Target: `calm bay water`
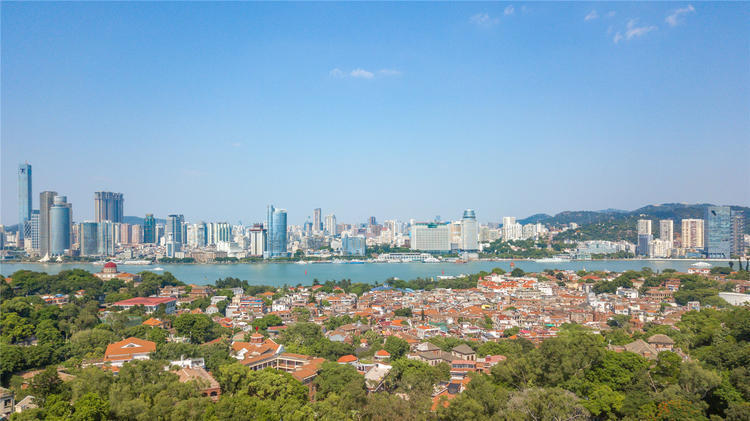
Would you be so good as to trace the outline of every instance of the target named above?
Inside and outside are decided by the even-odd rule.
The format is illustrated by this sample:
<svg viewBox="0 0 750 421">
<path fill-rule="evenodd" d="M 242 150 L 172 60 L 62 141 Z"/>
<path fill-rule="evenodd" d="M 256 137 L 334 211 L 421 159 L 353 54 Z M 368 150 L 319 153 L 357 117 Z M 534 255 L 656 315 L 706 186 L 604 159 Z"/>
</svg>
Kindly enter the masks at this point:
<svg viewBox="0 0 750 421">
<path fill-rule="evenodd" d="M 450 263 L 427 264 L 423 263 L 303 264 L 278 263 L 230 264 L 171 264 L 149 265 L 118 265 L 119 271 L 134 273 L 161 268 L 165 269 L 154 273 L 170 272 L 180 280 L 187 283 L 204 284 L 212 283 L 218 278 L 233 277 L 245 280 L 254 285 L 270 285 L 275 286 L 304 284 L 309 285 L 316 278 L 321 282 L 328 280 L 350 279 L 354 282 L 382 282 L 391 277 L 408 280 L 420 277 L 426 278 L 447 275 L 471 274 L 498 267 L 511 271 L 511 261 L 480 261 L 462 264 Z M 556 262 L 540 263 L 524 260 L 514 260 L 513 264 L 527 272 L 537 272 L 547 269 L 576 270 L 605 270 L 612 271 L 639 270 L 646 266 L 656 271 L 672 268 L 681 271 L 685 271 L 698 260 L 621 260 Z M 0 263 L 0 274 L 7 276 L 21 269 L 51 273 L 57 273 L 63 270 L 78 268 L 93 272 L 101 271 L 102 265 L 84 264 L 32 264 Z M 713 265 L 727 265 L 716 261 Z"/>
</svg>

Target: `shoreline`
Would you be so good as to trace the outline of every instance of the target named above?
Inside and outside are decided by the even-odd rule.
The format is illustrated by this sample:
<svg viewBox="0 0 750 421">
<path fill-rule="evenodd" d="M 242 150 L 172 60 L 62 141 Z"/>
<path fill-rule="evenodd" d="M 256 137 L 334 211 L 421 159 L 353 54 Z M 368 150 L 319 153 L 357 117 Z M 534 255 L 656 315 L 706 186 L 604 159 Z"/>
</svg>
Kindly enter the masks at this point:
<svg viewBox="0 0 750 421">
<path fill-rule="evenodd" d="M 161 265 L 202 266 L 274 264 L 353 264 L 346 261 L 340 262 L 334 262 L 329 260 L 283 261 L 262 260 L 251 262 L 213 262 L 209 263 L 191 262 L 164 262 L 142 263 L 117 263 L 129 266 L 156 266 Z M 721 263 L 722 262 L 736 262 L 738 259 L 681 258 L 619 258 L 611 259 L 606 258 L 602 259 L 573 259 L 551 263 L 586 262 L 621 262 L 638 261 L 661 262 L 677 262 L 700 261 Z M 422 262 L 418 261 L 406 262 L 399 262 L 365 261 L 359 262 L 356 264 L 424 264 L 428 265 L 445 264 L 454 264 L 459 265 L 474 262 L 514 262 L 518 261 L 539 263 L 539 259 L 523 258 L 493 258 L 489 259 L 480 259 L 468 262 L 451 262 L 447 261 L 435 262 Z M 9 261 L 0 261 L 0 265 L 5 264 L 58 265 L 79 265 L 84 264 L 99 265 L 101 261 L 74 261 L 56 262 L 22 261 L 13 260 Z"/>
</svg>

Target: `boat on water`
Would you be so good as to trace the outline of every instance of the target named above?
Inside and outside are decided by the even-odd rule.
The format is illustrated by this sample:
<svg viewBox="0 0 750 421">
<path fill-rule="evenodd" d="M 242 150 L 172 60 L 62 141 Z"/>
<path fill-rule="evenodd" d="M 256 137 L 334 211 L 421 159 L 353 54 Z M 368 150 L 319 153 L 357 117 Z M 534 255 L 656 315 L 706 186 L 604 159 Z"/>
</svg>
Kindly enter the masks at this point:
<svg viewBox="0 0 750 421">
<path fill-rule="evenodd" d="M 556 257 L 537 259 L 534 261 L 537 263 L 551 263 L 570 262 L 571 260 L 572 259 L 557 256 Z"/>
<path fill-rule="evenodd" d="M 156 268 L 152 268 L 149 270 L 156 271 L 164 271 L 164 268 L 158 267 Z"/>
<path fill-rule="evenodd" d="M 441 260 L 434 257 L 428 257 L 423 260 L 424 263 L 440 263 L 441 261 Z"/>
<path fill-rule="evenodd" d="M 121 264 L 128 265 L 150 265 L 152 262 L 149 260 L 126 260 L 121 262 L 123 263 Z"/>
</svg>

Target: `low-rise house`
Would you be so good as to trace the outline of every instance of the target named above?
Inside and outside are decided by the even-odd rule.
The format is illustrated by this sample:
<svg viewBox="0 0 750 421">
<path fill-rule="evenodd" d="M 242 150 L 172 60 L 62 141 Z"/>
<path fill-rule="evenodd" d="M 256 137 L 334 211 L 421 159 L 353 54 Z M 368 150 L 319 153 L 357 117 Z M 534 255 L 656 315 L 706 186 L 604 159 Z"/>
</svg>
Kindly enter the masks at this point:
<svg viewBox="0 0 750 421">
<path fill-rule="evenodd" d="M 377 361 L 382 362 L 387 361 L 390 359 L 391 355 L 386 350 L 382 349 L 379 350 L 374 353 L 374 359 Z"/>
<path fill-rule="evenodd" d="M 175 312 L 177 300 L 172 297 L 136 297 L 134 298 L 128 299 L 116 302 L 112 304 L 113 306 L 120 307 L 126 310 L 138 306 L 143 306 L 148 314 L 156 311 L 160 305 L 164 305 L 166 314 L 171 314 Z"/>
<path fill-rule="evenodd" d="M 455 359 L 460 360 L 476 361 L 476 353 L 472 348 L 465 344 L 460 344 L 452 349 L 451 353 Z"/>
<path fill-rule="evenodd" d="M 5 419 L 9 418 L 11 414 L 15 411 L 15 405 L 14 394 L 11 390 L 4 388 L 0 387 L 0 417 Z"/>
<path fill-rule="evenodd" d="M 648 344 L 655 348 L 658 352 L 665 351 L 673 351 L 675 341 L 669 337 L 663 334 L 655 334 L 647 339 Z"/>
<path fill-rule="evenodd" d="M 202 395 L 209 397 L 215 402 L 218 401 L 221 394 L 221 389 L 219 383 L 215 380 L 211 374 L 201 367 L 182 367 L 174 373 L 178 375 L 180 382 L 185 383 L 190 381 L 194 381 L 199 385 Z"/>
<path fill-rule="evenodd" d="M 105 353 L 104 362 L 116 367 L 120 367 L 125 363 L 135 360 L 148 360 L 150 353 L 155 351 L 156 347 L 156 343 L 138 338 L 132 337 L 121 341 L 108 345 Z"/>
</svg>

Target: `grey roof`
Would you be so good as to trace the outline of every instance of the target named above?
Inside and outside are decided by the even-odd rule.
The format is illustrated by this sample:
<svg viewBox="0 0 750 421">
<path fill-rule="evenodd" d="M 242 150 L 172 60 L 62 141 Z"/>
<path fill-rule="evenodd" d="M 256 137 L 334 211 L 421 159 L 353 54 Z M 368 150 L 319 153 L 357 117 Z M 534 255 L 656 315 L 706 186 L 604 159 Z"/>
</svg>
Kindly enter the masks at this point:
<svg viewBox="0 0 750 421">
<path fill-rule="evenodd" d="M 472 348 L 465 344 L 460 344 L 452 349 L 453 351 L 457 353 L 466 355 L 475 354 L 475 352 Z"/>
<path fill-rule="evenodd" d="M 658 351 L 650 345 L 644 341 L 640 339 L 625 345 L 624 347 L 626 351 L 636 353 L 640 355 L 650 354 L 651 358 L 655 358 L 658 353 Z"/>
<path fill-rule="evenodd" d="M 662 334 L 656 334 L 648 338 L 648 343 L 653 344 L 653 343 L 660 344 L 673 344 L 676 342 L 666 335 Z"/>
</svg>

